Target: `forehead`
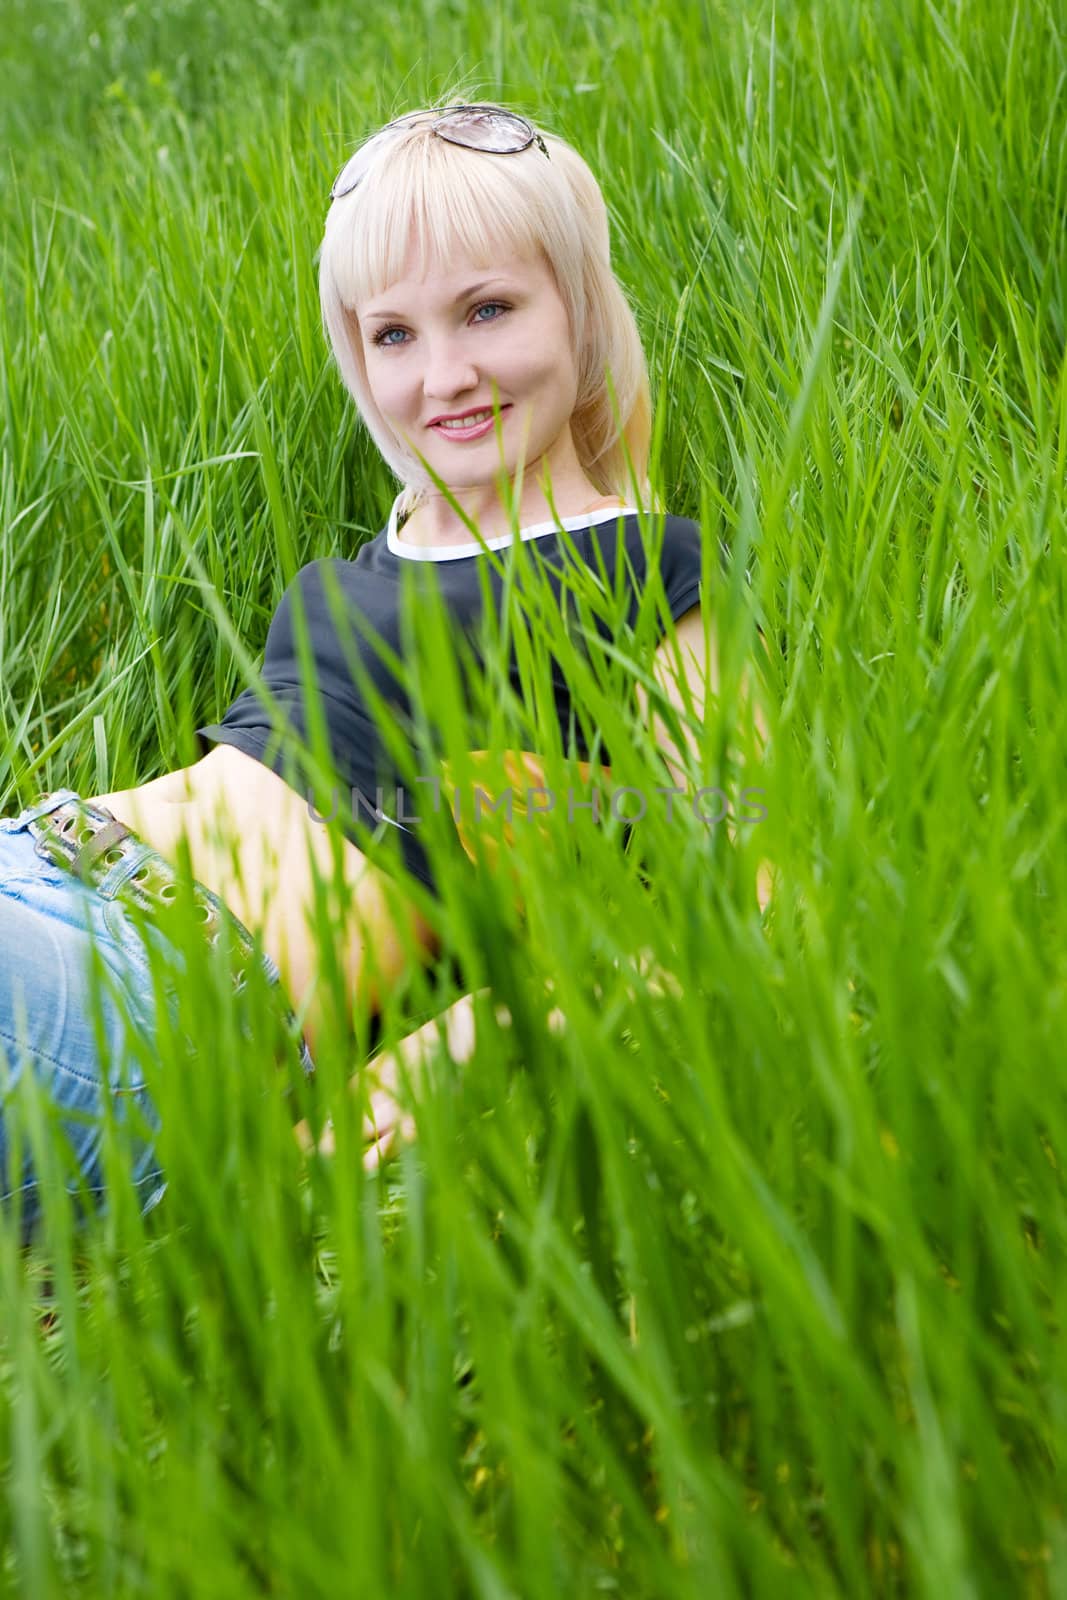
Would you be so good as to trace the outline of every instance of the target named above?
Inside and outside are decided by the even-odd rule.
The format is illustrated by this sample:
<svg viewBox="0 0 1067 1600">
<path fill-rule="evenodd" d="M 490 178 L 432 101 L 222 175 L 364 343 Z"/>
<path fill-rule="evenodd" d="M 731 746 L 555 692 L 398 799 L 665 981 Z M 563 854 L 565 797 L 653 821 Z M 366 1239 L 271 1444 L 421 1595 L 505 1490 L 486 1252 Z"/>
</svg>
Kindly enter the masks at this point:
<svg viewBox="0 0 1067 1600">
<path fill-rule="evenodd" d="M 501 278 L 530 289 L 540 287 L 552 278 L 547 262 L 541 253 L 532 254 L 506 247 L 486 258 L 481 252 L 473 254 L 464 250 L 454 251 L 445 259 L 436 254 L 424 261 L 414 240 L 402 261 L 398 275 L 378 292 L 359 299 L 355 308 L 360 315 L 369 316 L 381 308 L 393 307 L 403 300 L 413 305 L 451 305 L 457 296 L 475 282 Z"/>
</svg>

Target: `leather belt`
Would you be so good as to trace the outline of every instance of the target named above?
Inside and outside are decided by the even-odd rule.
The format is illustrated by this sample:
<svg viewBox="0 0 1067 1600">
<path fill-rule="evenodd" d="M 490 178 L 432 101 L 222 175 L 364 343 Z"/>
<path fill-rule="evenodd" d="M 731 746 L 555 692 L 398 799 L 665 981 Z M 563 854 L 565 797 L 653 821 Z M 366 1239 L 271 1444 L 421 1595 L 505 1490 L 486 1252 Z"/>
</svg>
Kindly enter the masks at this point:
<svg viewBox="0 0 1067 1600">
<path fill-rule="evenodd" d="M 27 823 L 39 855 L 57 865 L 67 867 L 84 883 L 97 888 L 110 869 L 139 850 L 152 850 L 119 885 L 115 894 L 148 910 L 156 922 L 178 898 L 182 881 L 170 862 L 102 806 L 88 807 L 84 801 L 68 800 Z M 200 918 L 202 933 L 210 946 L 218 944 L 224 923 L 228 925 L 236 948 L 231 969 L 234 990 L 242 988 L 249 969 L 261 956 L 251 933 L 218 897 L 196 880 L 192 881 L 192 897 Z M 286 996 L 283 1008 L 286 1027 L 298 1045 L 300 1064 L 306 1076 L 315 1073 L 315 1063 Z M 284 1055 L 277 1056 L 278 1067 L 284 1066 Z M 293 1092 L 291 1083 L 283 1092 L 288 1096 Z"/>
<path fill-rule="evenodd" d="M 69 801 L 28 824 L 37 852 L 57 865 L 67 867 L 84 883 L 97 888 L 109 870 L 146 843 L 105 807 L 95 807 L 90 812 Z M 120 885 L 116 893 L 154 913 L 165 911 L 177 898 L 180 887 L 179 875 L 163 857 L 157 854 L 143 861 L 135 872 Z M 210 946 L 216 945 L 220 937 L 223 915 L 214 897 L 194 880 L 192 895 L 203 925 L 201 930 Z M 231 913 L 227 918 L 242 952 L 246 956 L 252 952 L 251 937 Z M 234 988 L 240 987 L 246 975 L 247 962 L 241 962 L 233 974 Z"/>
</svg>

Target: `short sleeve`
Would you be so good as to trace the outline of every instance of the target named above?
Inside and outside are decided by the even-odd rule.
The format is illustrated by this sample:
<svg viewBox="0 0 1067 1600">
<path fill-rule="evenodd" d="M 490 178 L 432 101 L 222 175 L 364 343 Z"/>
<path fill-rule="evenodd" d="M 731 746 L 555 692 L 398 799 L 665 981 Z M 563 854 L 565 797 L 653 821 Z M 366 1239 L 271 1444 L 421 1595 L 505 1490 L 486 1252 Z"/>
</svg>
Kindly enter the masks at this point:
<svg viewBox="0 0 1067 1600">
<path fill-rule="evenodd" d="M 661 569 L 664 589 L 672 619 L 676 621 L 701 599 L 701 567 L 703 538 L 699 525 L 690 519 L 669 517 L 665 527 L 661 559 Z M 721 539 L 718 543 L 718 557 L 724 577 L 729 578 L 732 557 L 728 547 Z M 744 576 L 746 584 L 752 585 L 751 573 L 746 569 Z M 764 629 L 756 622 L 761 637 L 765 637 Z"/>
<path fill-rule="evenodd" d="M 699 526 L 691 520 L 682 518 L 669 518 L 665 524 L 661 558 L 661 573 L 666 597 L 672 620 L 677 621 L 683 613 L 700 601 L 702 538 Z"/>
</svg>

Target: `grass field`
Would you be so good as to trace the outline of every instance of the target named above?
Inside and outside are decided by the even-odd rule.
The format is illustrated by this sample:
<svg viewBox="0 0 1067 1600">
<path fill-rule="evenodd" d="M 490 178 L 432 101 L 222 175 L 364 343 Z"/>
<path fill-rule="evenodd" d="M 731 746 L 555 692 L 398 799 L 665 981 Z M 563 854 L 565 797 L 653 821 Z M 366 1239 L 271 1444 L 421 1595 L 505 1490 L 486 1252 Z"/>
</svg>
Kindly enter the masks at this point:
<svg viewBox="0 0 1067 1600">
<path fill-rule="evenodd" d="M 327 361 L 315 269 L 330 184 L 346 153 L 381 121 L 446 93 L 508 101 L 575 143 L 601 180 L 612 215 L 615 262 L 645 337 L 658 419 L 653 478 L 668 505 L 733 551 L 707 590 L 723 649 L 723 700 L 708 720 L 703 782 L 762 786 L 767 819 L 737 832 L 649 815 L 624 856 L 604 829 L 574 865 L 564 827 L 515 851 L 528 917 L 518 922 L 495 873 L 449 889 L 450 955 L 513 1014 L 510 1029 L 486 1013 L 473 1062 L 455 1070 L 445 1051 L 417 1106 L 418 1139 L 372 1178 L 361 1169 L 360 1103 L 343 1088 L 367 1043 L 336 1030 L 312 1087 L 264 1067 L 269 1023 L 252 1014 L 257 1050 L 239 1049 L 224 988 L 186 997 L 194 1056 L 165 1036 L 157 1065 L 167 1197 L 142 1220 L 110 1147 L 115 1206 L 78 1233 L 60 1191 L 38 1248 L 0 1230 L 0 1558 L 6 1591 L 18 1595 L 636 1597 L 1067 1595 L 1064 1484 L 1067 1104 L 1060 1075 L 1067 1018 L 1064 892 L 1067 29 L 1062 8 L 1039 0 L 755 5 L 340 7 L 333 3 L 7 0 L 0 107 L 0 815 L 62 785 L 88 795 L 131 786 L 197 759 L 191 729 L 217 718 L 256 667 L 274 606 L 305 561 L 354 551 L 383 525 L 395 488 Z M 655 782 L 655 749 L 612 708 L 613 681 L 588 686 L 625 783 Z M 412 975 L 386 1006 L 387 1042 L 450 998 L 446 974 Z M 334 1113 L 336 1155 L 304 1159 L 291 1134 L 292 1098 L 311 1120 Z M 755 666 L 772 738 L 759 751 L 734 692 L 743 666 Z M 641 949 L 676 977 L 658 991 L 635 975 Z M 753 884 L 762 858 L 778 879 L 762 914 Z M 545 1026 L 548 978 L 568 1027 Z M 514 706 L 500 726 L 502 748 L 523 731 Z"/>
</svg>

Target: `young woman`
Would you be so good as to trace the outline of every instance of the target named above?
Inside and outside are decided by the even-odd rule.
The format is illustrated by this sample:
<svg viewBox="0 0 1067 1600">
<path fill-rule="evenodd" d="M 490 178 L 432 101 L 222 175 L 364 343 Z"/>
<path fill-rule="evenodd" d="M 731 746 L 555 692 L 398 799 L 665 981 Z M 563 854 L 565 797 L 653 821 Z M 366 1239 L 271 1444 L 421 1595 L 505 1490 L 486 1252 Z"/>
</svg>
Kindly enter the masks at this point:
<svg viewBox="0 0 1067 1600">
<path fill-rule="evenodd" d="M 390 766 L 369 711 L 364 672 L 378 689 L 387 667 L 368 644 L 356 675 L 337 629 L 337 598 L 400 647 L 400 571 L 430 568 L 458 627 L 479 613 L 486 554 L 514 543 L 502 482 L 515 500 L 521 537 L 549 553 L 564 531 L 592 565 L 600 554 L 613 572 L 619 522 L 638 578 L 645 558 L 626 454 L 647 505 L 650 408 L 646 365 L 633 314 L 612 271 L 605 201 L 588 166 L 568 144 L 501 107 L 481 105 L 416 111 L 385 126 L 350 159 L 334 185 L 319 262 L 324 325 L 341 375 L 373 440 L 402 485 L 384 528 L 349 560 L 314 560 L 290 584 L 268 631 L 262 682 L 302 739 L 308 735 L 308 712 L 300 688 L 297 612 L 306 623 L 337 771 L 367 795 Z M 325 1013 L 310 926 L 316 876 L 328 881 L 338 832 L 350 905 L 340 959 L 349 1004 L 375 1013 L 413 948 L 430 961 L 439 947 L 432 924 L 412 899 L 398 896 L 386 862 L 346 820 L 325 823 L 277 746 L 261 695 L 248 689 L 216 723 L 197 730 L 205 754 L 194 764 L 129 790 L 84 798 L 62 789 L 0 823 L 0 1046 L 8 1058 L 9 1086 L 30 1069 L 61 1111 L 100 1112 L 105 1095 L 148 1097 L 121 1050 L 122 1006 L 110 1008 L 104 1053 L 86 1018 L 88 939 L 101 950 L 141 1027 L 154 1026 L 147 937 L 166 945 L 162 916 L 184 839 L 209 939 L 225 929 L 265 971 L 310 1069 Z M 669 609 L 697 667 L 708 659 L 699 608 L 700 535 L 694 523 L 667 516 L 659 560 Z M 83 1120 L 65 1124 L 89 1189 L 100 1191 L 100 1129 Z M 31 1222 L 40 1202 L 32 1166 L 10 1173 L 0 1112 L 0 1194 L 21 1190 L 23 1220 Z M 410 870 L 433 893 L 437 887 L 416 829 L 387 812 Z M 133 1177 L 146 1210 L 167 1185 L 147 1142 Z M 472 1015 L 468 996 L 449 1019 L 450 1043 L 469 1054 Z M 386 1094 L 375 1136 L 395 1131 L 396 1105 Z M 157 921 L 147 927 L 127 909 L 130 898 Z M 499 600 L 501 580 L 494 569 L 488 586 Z M 698 708 L 700 672 L 688 673 Z"/>
</svg>

